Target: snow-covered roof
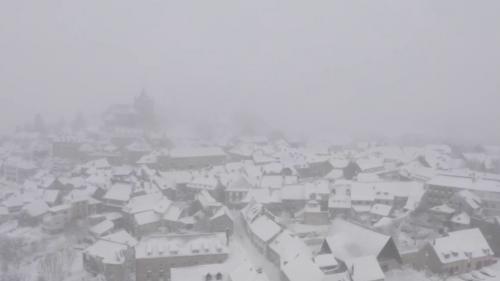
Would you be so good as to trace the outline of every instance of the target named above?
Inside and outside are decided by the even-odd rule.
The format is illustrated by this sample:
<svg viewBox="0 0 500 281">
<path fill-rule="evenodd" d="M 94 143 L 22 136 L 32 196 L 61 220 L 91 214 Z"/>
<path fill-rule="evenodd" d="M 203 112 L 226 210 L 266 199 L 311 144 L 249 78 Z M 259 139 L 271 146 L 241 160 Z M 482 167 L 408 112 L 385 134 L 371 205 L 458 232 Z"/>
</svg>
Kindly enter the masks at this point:
<svg viewBox="0 0 500 281">
<path fill-rule="evenodd" d="M 184 267 L 175 267 L 170 269 L 170 281 L 199 281 L 208 280 L 206 276 L 211 276 L 210 280 L 225 281 L 229 281 L 228 276 L 228 272 L 231 268 L 224 264 L 207 264 L 205 265 L 192 266 Z M 216 279 L 216 276 L 219 276 L 223 279 Z"/>
<path fill-rule="evenodd" d="M 228 217 L 232 220 L 234 220 L 229 210 L 226 206 L 224 206 L 220 208 L 219 209 L 210 219 L 212 220 L 221 217 L 226 216 Z"/>
<path fill-rule="evenodd" d="M 335 180 L 343 178 L 343 170 L 339 169 L 334 169 L 324 177 L 327 179 L 334 180 Z"/>
<path fill-rule="evenodd" d="M 219 254 L 228 253 L 228 249 L 226 245 L 225 234 L 221 233 L 210 233 L 208 234 L 193 234 L 171 235 L 162 235 L 150 236 L 140 241 L 138 245 L 135 248 L 136 259 L 145 259 L 170 256 L 174 255 L 179 256 L 194 256 L 212 254 Z"/>
<path fill-rule="evenodd" d="M 203 176 L 198 176 L 196 177 L 188 183 L 187 182 L 187 186 L 190 188 L 197 189 L 201 189 L 212 190 L 216 188 L 218 186 L 219 182 L 217 178 L 213 176 L 205 175 Z"/>
<path fill-rule="evenodd" d="M 477 258 L 493 256 L 494 254 L 488 243 L 479 229 L 473 228 L 474 229 L 458 230 L 460 231 L 450 232 L 447 236 L 436 239 L 431 245 L 440 260 L 444 264 L 452 263 L 463 260 L 468 260 L 471 258 Z"/>
<path fill-rule="evenodd" d="M 334 253 L 336 257 L 344 261 L 355 258 L 371 255 L 378 256 L 379 254 L 389 241 L 390 237 L 358 225 L 346 221 L 341 219 L 335 219 L 331 225 L 331 231 L 329 236 L 325 240 L 329 247 L 332 253 Z"/>
<path fill-rule="evenodd" d="M 284 186 L 281 190 L 281 196 L 282 200 L 307 200 L 306 185 L 304 184 L 296 184 L 294 185 L 290 185 Z"/>
<path fill-rule="evenodd" d="M 279 175 L 263 175 L 260 182 L 260 187 L 265 188 L 273 188 L 278 189 L 282 187 L 284 179 L 283 176 Z"/>
<path fill-rule="evenodd" d="M 349 163 L 349 160 L 344 158 L 331 158 L 329 161 L 333 168 L 336 169 L 343 169 L 347 167 Z"/>
<path fill-rule="evenodd" d="M 311 281 L 323 281 L 325 276 L 323 272 L 320 270 L 318 265 L 314 263 L 310 257 L 306 255 L 300 255 L 293 259 L 282 265 L 281 269 L 283 273 L 289 281 L 302 281 L 306 280 Z"/>
<path fill-rule="evenodd" d="M 463 190 L 459 192 L 458 192 L 457 196 L 463 199 L 468 205 L 468 206 L 474 210 L 476 210 L 480 208 L 482 203 L 482 200 L 476 195 L 468 190 Z"/>
<path fill-rule="evenodd" d="M 230 274 L 230 280 L 233 281 L 269 281 L 268 277 L 262 272 L 259 273 L 251 264 L 247 262 L 243 262 L 233 270 Z"/>
<path fill-rule="evenodd" d="M 128 249 L 127 245 L 119 243 L 106 240 L 99 239 L 98 241 L 89 247 L 83 252 L 91 256 L 98 257 L 102 258 L 103 263 L 108 264 L 123 264 L 125 260 L 125 256 L 124 252 Z"/>
<path fill-rule="evenodd" d="M 381 178 L 375 173 L 368 173 L 362 172 L 356 175 L 356 180 L 359 182 L 377 182 L 381 181 Z"/>
<path fill-rule="evenodd" d="M 171 202 L 161 193 L 157 192 L 155 193 L 151 193 L 143 195 L 133 197 L 128 201 L 127 205 L 123 207 L 123 210 L 128 213 L 133 214 L 142 212 L 152 210 L 157 206 L 163 201 L 167 204 Z"/>
<path fill-rule="evenodd" d="M 132 247 L 136 246 L 138 242 L 135 238 L 126 231 L 124 230 L 120 230 L 118 231 L 113 233 L 102 237 L 101 239 L 102 239 L 114 242 L 128 245 Z"/>
<path fill-rule="evenodd" d="M 43 199 L 46 203 L 51 204 L 55 204 L 58 198 L 59 194 L 59 190 L 45 190 L 43 194 Z"/>
<path fill-rule="evenodd" d="M 285 230 L 279 234 L 269 245 L 270 249 L 271 249 L 280 256 L 280 259 L 282 263 L 293 259 L 299 255 L 311 256 L 311 252 L 310 248 L 306 245 L 304 241 L 296 236 L 289 230 Z"/>
<path fill-rule="evenodd" d="M 196 198 L 199 202 L 203 208 L 218 207 L 220 207 L 222 204 L 214 199 L 207 190 L 203 190 L 197 194 L 196 197 Z"/>
<path fill-rule="evenodd" d="M 128 184 L 115 183 L 111 187 L 106 193 L 102 199 L 111 200 L 126 202 L 129 200 L 132 192 L 132 186 Z"/>
<path fill-rule="evenodd" d="M 334 255 L 332 254 L 320 254 L 314 257 L 314 261 L 320 268 L 331 267 L 336 267 L 339 265 Z"/>
<path fill-rule="evenodd" d="M 139 226 L 157 222 L 160 221 L 161 217 L 155 212 L 151 210 L 149 211 L 147 211 L 135 214 L 134 216 L 134 220 L 137 225 L 139 225 Z"/>
<path fill-rule="evenodd" d="M 377 260 L 376 256 L 370 255 L 372 256 L 366 256 L 350 259 L 346 261 L 346 265 L 351 275 L 353 281 L 375 281 L 384 280 L 385 276 Z"/>
<path fill-rule="evenodd" d="M 171 204 L 170 206 L 164 214 L 163 217 L 164 220 L 174 222 L 180 220 L 181 217 L 183 212 L 183 208 L 180 205 L 176 204 Z"/>
<path fill-rule="evenodd" d="M 351 186 L 351 200 L 354 201 L 374 201 L 375 199 L 375 189 L 373 185 L 357 183 Z"/>
<path fill-rule="evenodd" d="M 427 182 L 428 185 L 448 187 L 453 188 L 462 189 L 466 189 L 474 191 L 499 192 L 500 188 L 500 182 L 489 180 L 478 179 L 461 177 L 449 176 L 438 176 Z"/>
<path fill-rule="evenodd" d="M 110 231 L 114 228 L 114 224 L 112 221 L 108 220 L 105 220 L 93 226 L 89 229 L 90 232 L 95 235 L 100 236 Z"/>
<path fill-rule="evenodd" d="M 358 159 L 356 162 L 361 170 L 361 171 L 365 171 L 379 169 L 383 169 L 384 166 L 383 159 L 377 158 L 365 158 L 363 159 Z"/>
<path fill-rule="evenodd" d="M 281 226 L 268 217 L 264 215 L 263 215 L 254 220 L 250 225 L 250 231 L 261 240 L 265 242 L 268 242 L 278 234 L 282 230 Z"/>
<path fill-rule="evenodd" d="M 34 217 L 38 217 L 48 212 L 49 211 L 49 207 L 45 202 L 37 200 L 38 201 L 34 201 L 24 206 L 23 209 L 29 216 Z"/>
<path fill-rule="evenodd" d="M 392 209 L 392 206 L 384 204 L 376 204 L 374 205 L 373 205 L 370 211 L 370 213 L 376 215 L 385 217 L 389 216 L 390 213 Z"/>
<path fill-rule="evenodd" d="M 268 188 L 264 189 L 252 189 L 250 190 L 242 201 L 245 202 L 249 202 L 253 200 L 259 203 L 263 204 L 267 204 L 278 203 L 282 202 L 281 192 L 280 190 L 266 189 Z"/>
</svg>

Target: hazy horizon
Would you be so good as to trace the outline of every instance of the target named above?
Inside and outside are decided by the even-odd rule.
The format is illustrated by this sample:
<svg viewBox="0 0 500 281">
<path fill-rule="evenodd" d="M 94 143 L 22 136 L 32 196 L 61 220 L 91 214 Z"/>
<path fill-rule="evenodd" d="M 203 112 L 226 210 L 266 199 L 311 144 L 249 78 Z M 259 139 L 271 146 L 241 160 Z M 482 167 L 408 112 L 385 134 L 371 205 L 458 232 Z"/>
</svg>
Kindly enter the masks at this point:
<svg viewBox="0 0 500 281">
<path fill-rule="evenodd" d="M 42 113 L 48 120 L 71 119 L 78 110 L 90 115 L 98 114 L 111 104 L 129 102 L 144 88 L 157 102 L 157 108 L 173 125 L 178 120 L 197 122 L 249 115 L 269 127 L 308 134 L 322 134 L 326 132 L 391 135 L 414 133 L 486 142 L 499 142 L 500 136 L 497 123 L 500 118 L 500 33 L 499 1 L 420 1 L 416 2 L 386 1 L 317 1 L 311 4 L 300 1 L 145 1 L 76 1 L 5 1 L 0 4 L 0 108 L 3 117 L 0 123 L 2 129 L 31 120 L 36 113 Z"/>
</svg>

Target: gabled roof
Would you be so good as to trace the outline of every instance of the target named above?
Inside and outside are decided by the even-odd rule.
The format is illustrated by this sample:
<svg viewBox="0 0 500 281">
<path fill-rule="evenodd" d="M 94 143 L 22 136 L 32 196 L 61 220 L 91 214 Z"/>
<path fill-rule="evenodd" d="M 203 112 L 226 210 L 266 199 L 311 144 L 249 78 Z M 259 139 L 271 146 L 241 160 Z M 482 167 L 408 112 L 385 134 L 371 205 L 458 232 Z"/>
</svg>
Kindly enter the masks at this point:
<svg viewBox="0 0 500 281">
<path fill-rule="evenodd" d="M 325 276 L 323 272 L 319 269 L 319 266 L 314 263 L 311 258 L 306 255 L 300 255 L 294 259 L 293 259 L 282 265 L 281 269 L 283 273 L 289 281 L 305 281 L 303 280 L 312 281 L 322 281 Z"/>
<path fill-rule="evenodd" d="M 136 246 L 138 242 L 135 238 L 126 231 L 125 230 L 121 230 L 114 233 L 102 237 L 102 239 L 110 241 L 128 245 L 132 247 Z"/>
<path fill-rule="evenodd" d="M 265 242 L 268 242 L 278 234 L 279 234 L 282 229 L 281 226 L 268 217 L 264 215 L 262 215 L 250 224 L 250 231 L 255 235 L 261 240 Z"/>
<path fill-rule="evenodd" d="M 371 255 L 378 256 L 386 245 L 390 241 L 391 237 L 346 221 L 341 219 L 335 219 L 331 225 L 331 233 L 325 240 L 331 251 L 338 258 L 344 261 L 355 258 Z"/>
<path fill-rule="evenodd" d="M 436 239 L 431 245 L 431 246 L 442 263 L 446 264 L 462 260 L 468 260 L 471 258 L 477 258 L 493 256 L 494 254 L 491 248 L 481 232 L 477 227 L 472 229 L 469 229 L 451 232 L 447 236 Z"/>
<path fill-rule="evenodd" d="M 124 244 L 109 241 L 100 239 L 95 243 L 86 249 L 84 252 L 89 255 L 102 258 L 103 259 L 103 263 L 108 264 L 121 264 L 125 261 L 125 257 L 124 253 L 128 248 L 128 246 Z"/>
<path fill-rule="evenodd" d="M 221 207 L 210 219 L 212 220 L 221 217 L 226 216 L 230 218 L 232 220 L 234 220 L 231 214 L 230 213 L 229 209 L 225 206 L 223 207 Z"/>
<path fill-rule="evenodd" d="M 377 260 L 376 256 L 365 256 L 363 257 L 354 258 L 346 261 L 346 265 L 351 275 L 353 281 L 373 281 L 384 280 L 385 276 Z"/>
<path fill-rule="evenodd" d="M 106 193 L 103 198 L 103 199 L 120 201 L 125 202 L 127 202 L 130 198 L 130 196 L 132 192 L 132 186 L 128 184 L 115 184 L 111 186 L 111 187 Z"/>
<path fill-rule="evenodd" d="M 23 209 L 29 216 L 33 217 L 37 217 L 42 215 L 48 212 L 49 211 L 49 207 L 48 206 L 45 202 L 37 200 L 38 201 L 34 201 L 24 206 Z"/>
<path fill-rule="evenodd" d="M 133 214 L 149 210 L 153 210 L 160 202 L 164 201 L 169 204 L 170 202 L 162 193 L 156 192 L 158 193 L 153 193 L 132 197 L 127 204 L 123 209 L 127 213 Z"/>
<path fill-rule="evenodd" d="M 300 255 L 305 255 L 311 257 L 311 251 L 309 247 L 304 243 L 304 241 L 297 237 L 289 230 L 285 230 L 279 234 L 269 245 L 270 249 L 271 249 L 279 255 L 282 263 L 293 259 Z"/>
<path fill-rule="evenodd" d="M 112 221 L 108 220 L 105 220 L 93 226 L 89 229 L 90 232 L 98 236 L 102 235 L 107 232 L 112 230 L 114 228 L 114 224 Z"/>
<path fill-rule="evenodd" d="M 134 219 L 137 225 L 144 225 L 157 222 L 160 221 L 161 218 L 160 217 L 156 212 L 152 211 L 147 211 L 139 213 L 138 213 L 134 215 Z"/>
</svg>

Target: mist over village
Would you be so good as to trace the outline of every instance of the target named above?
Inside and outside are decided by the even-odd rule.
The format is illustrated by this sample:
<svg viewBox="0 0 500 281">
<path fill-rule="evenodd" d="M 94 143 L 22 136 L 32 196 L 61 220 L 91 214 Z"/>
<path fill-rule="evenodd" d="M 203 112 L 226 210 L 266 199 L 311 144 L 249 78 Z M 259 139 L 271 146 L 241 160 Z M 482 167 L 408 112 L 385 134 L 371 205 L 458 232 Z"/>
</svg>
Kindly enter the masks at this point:
<svg viewBox="0 0 500 281">
<path fill-rule="evenodd" d="M 173 1 L 44 1 L 0 1 L 0 281 L 500 281 L 500 31 L 500 2 L 455 0 L 431 1 L 354 1 L 322 0 L 313 2 L 261 0 Z"/>
</svg>

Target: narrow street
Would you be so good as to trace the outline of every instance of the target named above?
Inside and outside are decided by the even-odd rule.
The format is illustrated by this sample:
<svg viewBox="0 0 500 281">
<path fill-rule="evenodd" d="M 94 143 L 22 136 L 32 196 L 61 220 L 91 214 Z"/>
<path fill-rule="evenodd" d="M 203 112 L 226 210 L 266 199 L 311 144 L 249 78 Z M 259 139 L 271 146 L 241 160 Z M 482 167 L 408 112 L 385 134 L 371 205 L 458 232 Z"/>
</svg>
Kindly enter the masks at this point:
<svg viewBox="0 0 500 281">
<path fill-rule="evenodd" d="M 248 257 L 253 264 L 257 268 L 262 268 L 265 274 L 266 274 L 270 281 L 280 281 L 280 271 L 279 267 L 269 261 L 253 244 L 250 240 L 246 232 L 243 224 L 243 220 L 239 212 L 233 212 L 232 214 L 235 221 L 234 230 L 234 234 L 232 238 L 243 247 L 246 252 Z"/>
</svg>

